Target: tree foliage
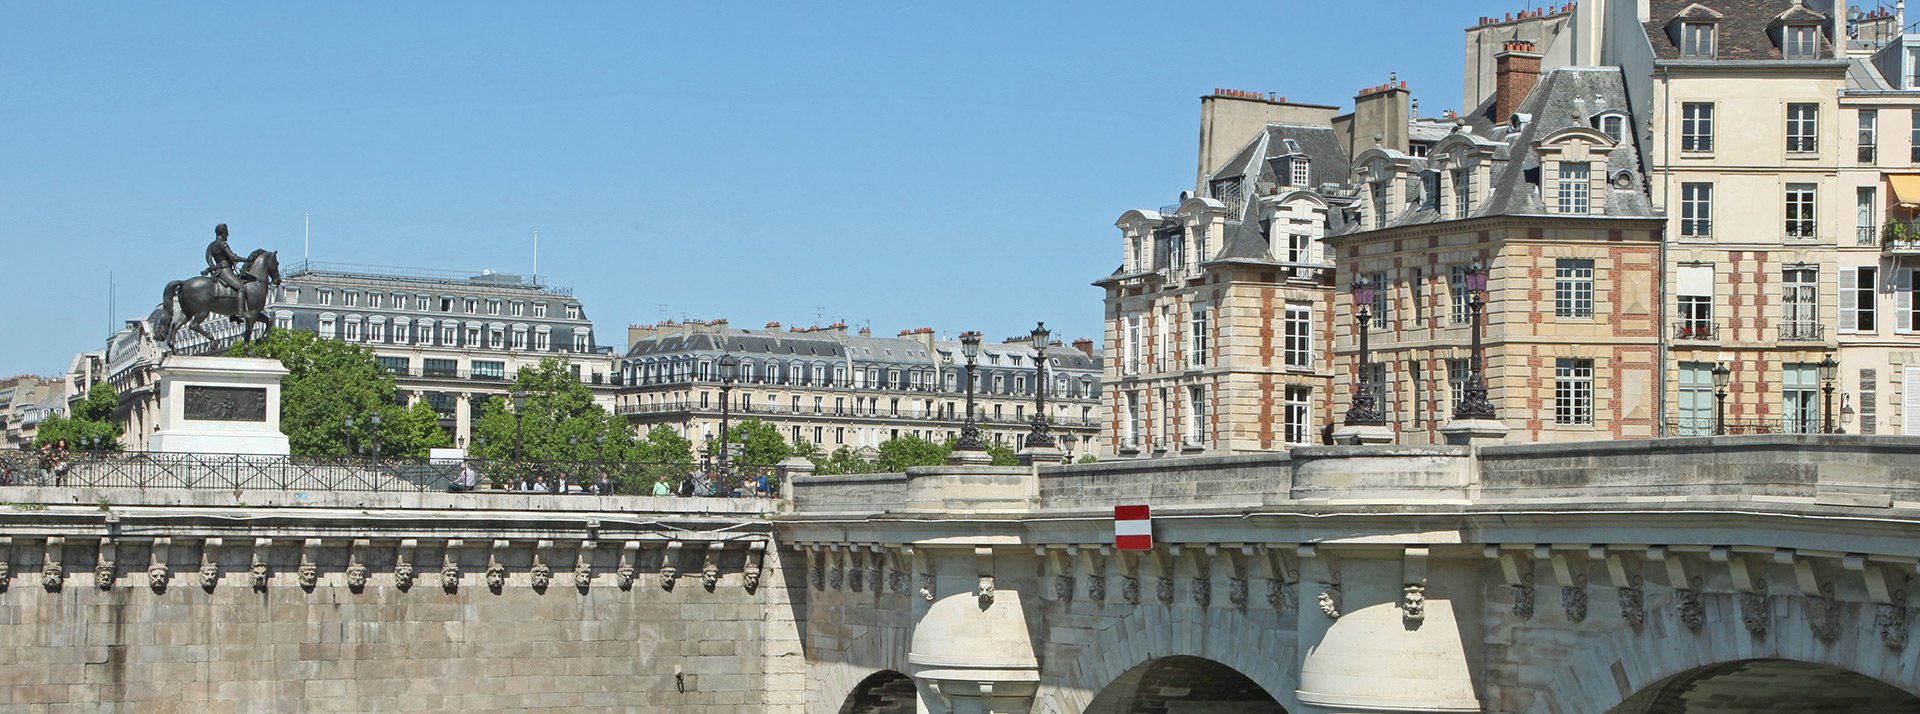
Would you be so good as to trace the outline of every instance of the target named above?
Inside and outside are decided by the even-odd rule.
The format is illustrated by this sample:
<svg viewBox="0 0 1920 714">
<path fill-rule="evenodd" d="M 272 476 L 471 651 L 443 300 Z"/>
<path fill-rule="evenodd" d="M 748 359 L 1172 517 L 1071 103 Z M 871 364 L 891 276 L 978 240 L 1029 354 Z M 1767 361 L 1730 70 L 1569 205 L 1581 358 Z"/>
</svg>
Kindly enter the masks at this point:
<svg viewBox="0 0 1920 714">
<path fill-rule="evenodd" d="M 231 355 L 278 359 L 289 371 L 281 387 L 281 429 L 288 437 L 291 454 L 303 456 L 347 456 L 349 440 L 359 450 L 372 448 L 377 433 L 382 455 L 424 458 L 431 448 L 451 446 L 451 439 L 438 425 L 438 416 L 423 403 L 407 408 L 398 403 L 392 374 L 379 366 L 370 347 L 319 337 L 313 333 L 293 330 L 271 330 L 266 337 L 250 345 L 236 345 Z M 380 415 L 378 428 L 371 416 Z"/>
<path fill-rule="evenodd" d="M 512 459 L 517 442 L 521 459 L 544 461 L 592 460 L 619 461 L 643 460 L 641 444 L 626 421 L 593 402 L 593 395 L 561 359 L 547 358 L 537 366 L 520 369 L 513 388 L 525 393 L 525 404 L 516 415 L 509 398 L 496 396 L 487 400 L 474 427 L 475 439 L 470 452 L 487 459 Z"/>
<path fill-rule="evenodd" d="M 1015 449 L 1010 446 L 999 443 L 992 443 L 988 445 L 987 451 L 992 460 L 990 465 L 999 466 L 1015 466 L 1020 464 Z"/>
<path fill-rule="evenodd" d="M 792 455 L 792 448 L 780 434 L 777 428 L 756 418 L 749 418 L 729 428 L 727 438 L 729 442 L 742 445 L 738 458 L 730 458 L 730 463 L 743 466 L 772 466 Z"/>
<path fill-rule="evenodd" d="M 811 458 L 816 468 L 816 473 L 823 475 L 858 474 L 877 472 L 877 468 L 874 464 L 860 458 L 849 446 L 841 446 L 829 454 L 817 454 Z"/>
<path fill-rule="evenodd" d="M 37 431 L 36 446 L 65 441 L 69 449 L 78 449 L 90 444 L 92 449 L 118 451 L 122 448 L 119 440 L 123 430 L 112 419 L 118 404 L 118 397 L 111 385 L 101 382 L 95 384 L 82 399 L 71 406 L 69 415 L 52 417 L 42 421 Z"/>
<path fill-rule="evenodd" d="M 943 465 L 954 447 L 951 439 L 941 444 L 919 437 L 909 435 L 888 440 L 880 444 L 874 464 L 880 472 L 893 473 L 904 472 L 908 467 Z"/>
</svg>

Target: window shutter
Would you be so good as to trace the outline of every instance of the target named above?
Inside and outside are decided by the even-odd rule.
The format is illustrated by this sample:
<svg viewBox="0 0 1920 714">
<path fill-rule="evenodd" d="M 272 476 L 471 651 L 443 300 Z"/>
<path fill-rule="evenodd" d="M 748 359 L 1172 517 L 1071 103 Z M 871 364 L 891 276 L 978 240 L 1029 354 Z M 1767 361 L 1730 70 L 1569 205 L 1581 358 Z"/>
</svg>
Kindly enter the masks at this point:
<svg viewBox="0 0 1920 714">
<path fill-rule="evenodd" d="M 1920 435 L 1920 367 L 1906 367 L 1905 372 L 1905 380 L 1903 398 L 1903 406 L 1904 434 L 1911 436 Z"/>
<path fill-rule="evenodd" d="M 1902 332 L 1910 332 L 1913 328 L 1911 316 L 1913 281 L 1913 269 L 1897 270 L 1896 277 L 1896 330 Z"/>
<path fill-rule="evenodd" d="M 1845 334 L 1855 333 L 1857 329 L 1857 274 L 1855 268 L 1842 268 L 1839 272 L 1839 319 L 1838 332 Z"/>
</svg>

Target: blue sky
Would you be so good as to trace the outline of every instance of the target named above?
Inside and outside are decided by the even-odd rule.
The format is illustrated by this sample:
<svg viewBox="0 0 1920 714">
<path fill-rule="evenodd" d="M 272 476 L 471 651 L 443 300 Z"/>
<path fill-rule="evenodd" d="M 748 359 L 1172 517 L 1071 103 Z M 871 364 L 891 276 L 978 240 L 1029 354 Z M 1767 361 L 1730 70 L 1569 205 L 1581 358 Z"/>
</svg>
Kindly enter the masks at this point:
<svg viewBox="0 0 1920 714">
<path fill-rule="evenodd" d="M 1008 337 L 1045 319 L 1058 337 L 1098 336 L 1102 294 L 1088 284 L 1119 264 L 1115 220 L 1125 209 L 1169 204 L 1194 174 L 1199 97 L 1217 86 L 1276 92 L 1301 101 L 1348 105 L 1354 92 L 1399 72 L 1429 115 L 1459 104 L 1462 29 L 1482 15 L 1527 9 L 1527 2 L 1349 0 L 1336 3 L 1291 0 L 1198 7 L 1157 3 L 568 3 L 4 3 L 0 16 L 0 234 L 8 267 L 0 289 L 0 374 L 62 372 L 75 352 L 100 347 L 109 330 L 107 284 L 113 274 L 121 319 L 146 315 L 166 281 L 196 274 L 214 223 L 229 223 L 236 249 L 271 248 L 298 259 L 304 216 L 311 214 L 313 260 L 524 273 L 531 269 L 533 232 L 540 232 L 539 273 L 576 289 L 606 343 L 624 344 L 627 323 L 727 317 L 737 326 L 844 321 L 885 334 L 919 326 Z"/>
</svg>

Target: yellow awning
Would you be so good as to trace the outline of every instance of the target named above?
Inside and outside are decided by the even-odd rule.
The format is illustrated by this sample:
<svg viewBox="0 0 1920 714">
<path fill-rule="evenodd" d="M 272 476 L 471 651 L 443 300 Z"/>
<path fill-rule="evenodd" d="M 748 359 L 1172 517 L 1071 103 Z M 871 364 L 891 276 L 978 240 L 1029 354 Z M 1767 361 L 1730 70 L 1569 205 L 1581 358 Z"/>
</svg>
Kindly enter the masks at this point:
<svg viewBox="0 0 1920 714">
<path fill-rule="evenodd" d="M 1920 206 L 1920 174 L 1889 174 L 1887 178 L 1898 202 L 1902 204 Z"/>
</svg>

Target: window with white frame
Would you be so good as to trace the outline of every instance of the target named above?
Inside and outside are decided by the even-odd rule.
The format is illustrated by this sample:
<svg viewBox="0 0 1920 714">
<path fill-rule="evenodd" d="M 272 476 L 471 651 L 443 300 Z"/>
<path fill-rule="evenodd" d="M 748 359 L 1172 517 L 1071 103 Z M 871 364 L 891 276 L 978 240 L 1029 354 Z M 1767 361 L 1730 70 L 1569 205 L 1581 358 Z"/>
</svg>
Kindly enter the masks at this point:
<svg viewBox="0 0 1920 714">
<path fill-rule="evenodd" d="M 281 301 L 288 304 L 297 304 L 299 301 L 299 296 L 300 292 L 299 288 L 290 287 L 282 289 Z"/>
<path fill-rule="evenodd" d="M 1123 374 L 1137 374 L 1140 370 L 1140 364 L 1143 359 L 1141 343 L 1141 315 L 1136 314 L 1123 319 Z"/>
<path fill-rule="evenodd" d="M 514 350 L 523 350 L 527 349 L 528 343 L 528 331 L 523 327 L 517 327 L 513 330 L 511 348 Z"/>
<path fill-rule="evenodd" d="M 1466 167 L 1454 172 L 1454 218 L 1465 218 L 1470 215 L 1472 208 L 1472 171 Z"/>
<path fill-rule="evenodd" d="M 372 343 L 384 343 L 386 338 L 385 322 L 371 322 L 368 326 L 368 341 Z"/>
<path fill-rule="evenodd" d="M 1286 367 L 1297 369 L 1311 369 L 1313 365 L 1313 353 L 1312 316 L 1311 307 L 1304 305 L 1286 305 L 1284 313 L 1284 345 L 1283 358 Z"/>
<path fill-rule="evenodd" d="M 1373 210 L 1373 224 L 1369 227 L 1377 230 L 1386 227 L 1389 218 L 1388 191 L 1386 180 L 1370 184 L 1370 200 Z"/>
<path fill-rule="evenodd" d="M 1785 59 L 1796 60 L 1816 59 L 1818 55 L 1818 41 L 1819 35 L 1817 25 L 1794 25 L 1785 28 L 1782 48 Z"/>
<path fill-rule="evenodd" d="M 1449 320 L 1452 325 L 1468 324 L 1471 319 L 1470 297 L 1466 276 L 1469 265 L 1452 265 L 1449 270 L 1448 278 L 1449 298 Z"/>
<path fill-rule="evenodd" d="M 539 351 L 551 351 L 551 338 L 549 332 L 542 331 L 535 333 L 535 349 Z"/>
<path fill-rule="evenodd" d="M 1794 183 L 1786 186 L 1784 203 L 1785 215 L 1785 233 L 1788 238 L 1805 239 L 1814 238 L 1816 229 L 1816 184 Z"/>
<path fill-rule="evenodd" d="M 510 315 L 517 317 L 523 316 L 525 311 L 525 303 L 522 301 L 514 301 L 510 303 Z"/>
<path fill-rule="evenodd" d="M 1594 261 L 1590 259 L 1557 259 L 1555 267 L 1555 313 L 1557 318 L 1592 318 L 1594 314 Z"/>
<path fill-rule="evenodd" d="M 1286 443 L 1294 445 L 1310 444 L 1312 431 L 1310 406 L 1311 388 L 1306 386 L 1289 385 L 1284 390 L 1283 437 Z"/>
<path fill-rule="evenodd" d="M 1877 218 L 1879 205 L 1877 187 L 1873 186 L 1856 187 L 1856 225 L 1857 229 L 1856 244 L 1869 246 L 1878 244 L 1878 222 Z"/>
<path fill-rule="evenodd" d="M 1812 266 L 1801 265 L 1782 268 L 1782 320 L 1779 327 L 1782 340 L 1817 340 L 1822 338 L 1818 302 L 1818 269 Z"/>
<path fill-rule="evenodd" d="M 322 306 L 329 306 L 333 304 L 333 291 L 324 289 L 318 291 L 318 304 Z"/>
<path fill-rule="evenodd" d="M 1573 214 L 1585 214 L 1589 212 L 1589 191 L 1590 167 L 1588 162 L 1561 162 L 1559 167 L 1558 196 L 1558 208 L 1560 213 Z"/>
<path fill-rule="evenodd" d="M 532 307 L 533 317 L 543 318 L 547 316 L 547 303 L 543 302 L 534 302 Z"/>
<path fill-rule="evenodd" d="M 361 323 L 358 318 L 350 317 L 342 322 L 343 330 L 342 340 L 359 342 L 361 338 Z M 353 293 L 346 293 L 350 296 Z"/>
<path fill-rule="evenodd" d="M 1450 404 L 1448 415 L 1457 413 L 1465 393 L 1466 386 L 1472 373 L 1470 358 L 1447 359 L 1447 376 Z"/>
<path fill-rule="evenodd" d="M 1715 57 L 1715 24 L 1706 22 L 1685 22 L 1680 27 L 1680 48 L 1682 57 L 1694 59 L 1710 59 Z"/>
<path fill-rule="evenodd" d="M 1563 425 L 1589 425 L 1594 423 L 1594 393 L 1593 380 L 1594 364 L 1592 359 L 1566 358 L 1557 358 L 1555 368 L 1555 423 Z"/>
<path fill-rule="evenodd" d="M 357 306 L 358 302 L 358 291 L 342 291 L 342 305 L 350 307 Z"/>
<path fill-rule="evenodd" d="M 1436 171 L 1426 171 L 1419 174 L 1422 188 L 1422 208 L 1437 211 L 1440 207 L 1440 174 Z"/>
<path fill-rule="evenodd" d="M 1287 262 L 1294 263 L 1314 263 L 1311 253 L 1311 236 L 1303 232 L 1295 231 L 1287 234 Z"/>
<path fill-rule="evenodd" d="M 458 342 L 459 328 L 453 325 L 446 325 L 441 328 L 440 343 L 441 346 L 457 346 Z"/>
<path fill-rule="evenodd" d="M 1385 362 L 1376 362 L 1361 366 L 1360 371 L 1362 382 L 1361 388 L 1366 389 L 1372 396 L 1378 413 L 1391 422 L 1392 418 L 1389 414 L 1387 379 L 1387 366 Z"/>
<path fill-rule="evenodd" d="M 1291 185 L 1297 187 L 1310 187 L 1310 158 L 1303 155 L 1294 155 L 1289 162 Z"/>
<path fill-rule="evenodd" d="M 565 319 L 572 320 L 577 320 L 581 319 L 581 306 L 577 304 L 567 304 L 565 307 Z"/>
<path fill-rule="evenodd" d="M 576 332 L 573 336 L 573 352 L 585 352 L 589 350 L 588 334 Z"/>
<path fill-rule="evenodd" d="M 1706 102 L 1684 102 L 1682 106 L 1681 147 L 1682 152 L 1711 152 L 1714 148 L 1714 104 Z"/>
<path fill-rule="evenodd" d="M 464 340 L 463 345 L 470 347 L 477 347 L 484 346 L 482 339 L 482 332 L 480 328 L 476 326 L 470 326 L 465 329 Z"/>
<path fill-rule="evenodd" d="M 291 313 L 282 312 L 276 314 L 275 318 L 274 327 L 277 329 L 287 330 L 292 328 L 292 317 Z"/>
<path fill-rule="evenodd" d="M 396 310 L 404 310 L 408 309 L 409 300 L 407 294 L 401 293 L 394 293 L 392 296 L 392 307 Z"/>
<path fill-rule="evenodd" d="M 1877 332 L 1877 292 L 1878 270 L 1877 266 L 1858 266 L 1849 268 L 1843 267 L 1839 273 L 1839 332 L 1852 334 Z"/>
<path fill-rule="evenodd" d="M 1860 109 L 1858 113 L 1857 156 L 1858 163 L 1871 164 L 1875 163 L 1877 156 L 1877 110 L 1871 109 Z"/>
<path fill-rule="evenodd" d="M 1714 320 L 1714 268 L 1709 265 L 1681 265 L 1676 270 L 1677 316 L 1676 337 L 1681 340 L 1709 340 L 1719 338 Z"/>
<path fill-rule="evenodd" d="M 367 298 L 367 306 L 371 308 L 381 308 L 384 294 L 376 292 L 369 292 Z"/>
<path fill-rule="evenodd" d="M 1372 322 L 1375 328 L 1386 328 L 1388 321 L 1388 280 L 1385 271 L 1368 275 L 1366 279 L 1372 284 L 1374 290 L 1372 302 L 1370 306 Z"/>
<path fill-rule="evenodd" d="M 1681 213 L 1680 232 L 1683 237 L 1705 237 L 1711 235 L 1712 223 L 1713 184 L 1708 182 L 1683 182 L 1681 186 Z"/>
<path fill-rule="evenodd" d="M 1193 367 L 1199 367 L 1207 364 L 1210 329 L 1209 313 L 1206 305 L 1202 304 L 1192 305 L 1190 322 L 1189 365 Z"/>
<path fill-rule="evenodd" d="M 1595 118 L 1595 127 L 1617 143 L 1622 142 L 1624 138 L 1625 124 L 1625 116 L 1615 113 L 1605 113 Z"/>
<path fill-rule="evenodd" d="M 1910 150 L 1910 163 L 1920 163 L 1920 110 L 1911 111 Z M 1916 66 L 1920 66 L 1920 62 L 1915 62 Z"/>
<path fill-rule="evenodd" d="M 1188 406 L 1187 443 L 1195 445 L 1205 445 L 1207 441 L 1206 436 L 1208 429 L 1208 414 L 1207 391 L 1204 386 L 1193 386 L 1188 388 Z"/>
<path fill-rule="evenodd" d="M 1791 153 L 1809 153 L 1818 151 L 1818 133 L 1817 121 L 1819 105 L 1814 103 L 1789 103 L 1787 107 L 1787 122 L 1786 126 L 1787 144 L 1787 151 Z"/>
<path fill-rule="evenodd" d="M 1813 433 L 1819 430 L 1819 387 L 1817 377 L 1817 365 L 1812 363 L 1789 363 L 1782 366 L 1781 374 L 1782 410 L 1784 430 L 1789 433 Z"/>
</svg>

